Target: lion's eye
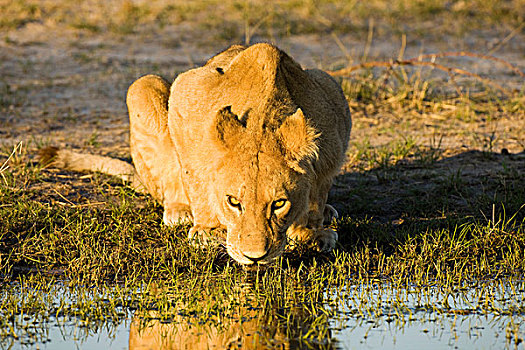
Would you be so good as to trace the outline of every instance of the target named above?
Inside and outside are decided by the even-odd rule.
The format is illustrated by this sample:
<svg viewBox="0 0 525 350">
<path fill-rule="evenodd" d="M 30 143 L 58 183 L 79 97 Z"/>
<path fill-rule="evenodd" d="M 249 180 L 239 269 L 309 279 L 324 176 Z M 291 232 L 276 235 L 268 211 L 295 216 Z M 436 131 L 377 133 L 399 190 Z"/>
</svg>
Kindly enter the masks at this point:
<svg viewBox="0 0 525 350">
<path fill-rule="evenodd" d="M 275 210 L 273 211 L 278 210 L 284 207 L 287 201 L 284 199 L 280 199 L 275 201 L 272 203 L 272 209 Z"/>
<path fill-rule="evenodd" d="M 242 208 L 241 207 L 241 204 L 239 200 L 232 196 L 227 196 L 227 201 L 229 205 L 238 209 Z"/>
</svg>

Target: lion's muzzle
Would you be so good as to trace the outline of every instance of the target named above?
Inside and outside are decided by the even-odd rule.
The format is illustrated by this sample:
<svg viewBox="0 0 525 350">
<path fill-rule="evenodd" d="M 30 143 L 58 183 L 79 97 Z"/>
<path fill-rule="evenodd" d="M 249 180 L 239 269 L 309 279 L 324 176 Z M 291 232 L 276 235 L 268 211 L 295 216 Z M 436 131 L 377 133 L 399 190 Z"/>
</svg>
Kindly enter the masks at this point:
<svg viewBox="0 0 525 350">
<path fill-rule="evenodd" d="M 270 236 L 263 233 L 257 232 L 236 234 L 232 232 L 228 234 L 227 243 L 227 248 L 229 255 L 239 263 L 244 265 L 267 264 L 271 262 L 274 258 L 282 253 L 282 244 Z"/>
<path fill-rule="evenodd" d="M 249 259 L 255 263 L 262 260 L 268 255 L 270 248 L 270 242 L 268 238 L 259 234 L 255 233 L 253 234 L 241 235 L 240 240 L 241 252 L 245 258 Z"/>
</svg>

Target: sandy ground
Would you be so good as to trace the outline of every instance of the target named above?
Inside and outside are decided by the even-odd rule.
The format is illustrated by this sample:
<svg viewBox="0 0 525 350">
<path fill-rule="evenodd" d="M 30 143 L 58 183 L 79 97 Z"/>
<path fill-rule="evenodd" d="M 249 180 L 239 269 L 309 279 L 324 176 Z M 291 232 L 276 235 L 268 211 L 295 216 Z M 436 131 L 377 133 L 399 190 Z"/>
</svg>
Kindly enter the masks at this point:
<svg viewBox="0 0 525 350">
<path fill-rule="evenodd" d="M 187 24 L 169 27 L 161 32 L 144 32 L 123 36 L 100 33 L 94 34 L 79 30 L 38 23 L 30 23 L 22 27 L 10 30 L 0 43 L 0 85 L 4 103 L 0 116 L 0 143 L 8 145 L 30 140 L 63 146 L 83 148 L 98 144 L 100 153 L 114 152 L 123 155 L 127 153 L 128 125 L 125 104 L 126 89 L 136 78 L 149 73 L 158 73 L 171 80 L 180 72 L 201 64 L 212 55 L 228 46 L 228 42 L 212 42 L 196 38 Z M 347 34 L 338 37 L 344 48 L 329 34 L 291 36 L 276 40 L 276 44 L 288 52 L 305 67 L 320 67 L 326 69 L 343 66 L 350 60 L 358 61 L 365 49 L 366 37 Z M 411 41 L 408 35 L 405 57 L 415 57 L 419 53 L 428 53 L 466 50 L 484 54 L 489 52 L 525 70 L 525 35 L 523 31 L 515 35 L 495 52 L 490 51 L 504 39 L 503 34 L 487 32 L 465 38 L 448 38 Z M 468 129 L 474 133 L 494 132 L 502 138 L 509 135 L 522 138 L 499 145 L 519 153 L 525 146 L 522 133 L 513 132 L 512 128 L 525 128 L 525 122 L 510 116 L 488 126 L 486 122 Z M 499 82 L 510 88 L 519 89 L 523 82 L 521 78 L 504 67 L 493 62 L 468 60 L 460 63 L 475 72 Z M 381 116 L 354 113 L 354 140 L 367 136 L 372 138 L 381 133 Z M 401 44 L 401 38 L 381 36 L 371 42 L 369 57 L 383 59 L 397 58 Z M 464 146 L 464 139 L 444 140 L 447 147 Z M 473 149 L 477 146 L 467 142 L 466 146 Z M 265 40 L 255 36 L 253 40 Z M 434 132 L 426 129 L 426 134 Z M 410 130 L 417 134 L 419 130 Z"/>
</svg>

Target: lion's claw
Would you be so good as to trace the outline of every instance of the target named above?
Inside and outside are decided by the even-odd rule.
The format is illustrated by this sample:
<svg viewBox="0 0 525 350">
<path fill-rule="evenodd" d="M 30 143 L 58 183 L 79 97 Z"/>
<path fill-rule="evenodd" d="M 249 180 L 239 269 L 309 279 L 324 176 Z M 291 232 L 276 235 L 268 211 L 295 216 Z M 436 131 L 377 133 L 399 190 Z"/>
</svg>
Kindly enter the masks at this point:
<svg viewBox="0 0 525 350">
<path fill-rule="evenodd" d="M 333 220 L 337 220 L 339 217 L 339 215 L 337 211 L 332 205 L 326 204 L 325 207 L 323 214 L 324 219 L 323 222 L 324 225 L 328 225 L 332 224 Z"/>
</svg>

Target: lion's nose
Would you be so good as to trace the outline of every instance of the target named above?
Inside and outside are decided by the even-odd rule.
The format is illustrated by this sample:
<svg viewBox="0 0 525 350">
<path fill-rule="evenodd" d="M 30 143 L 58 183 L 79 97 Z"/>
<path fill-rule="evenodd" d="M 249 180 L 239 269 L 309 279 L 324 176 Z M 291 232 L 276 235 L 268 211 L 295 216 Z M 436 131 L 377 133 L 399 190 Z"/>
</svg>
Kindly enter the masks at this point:
<svg viewBox="0 0 525 350">
<path fill-rule="evenodd" d="M 268 256 L 269 252 L 270 245 L 268 239 L 264 239 L 256 242 L 250 242 L 245 239 L 245 243 L 252 243 L 247 245 L 244 250 L 243 248 L 243 253 L 244 257 L 250 260 L 255 263 L 263 259 Z"/>
</svg>

